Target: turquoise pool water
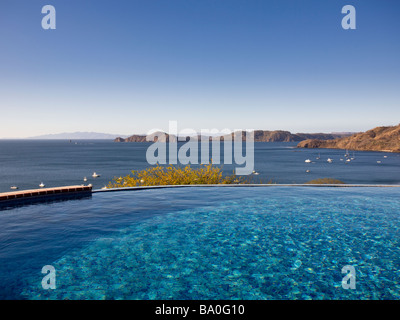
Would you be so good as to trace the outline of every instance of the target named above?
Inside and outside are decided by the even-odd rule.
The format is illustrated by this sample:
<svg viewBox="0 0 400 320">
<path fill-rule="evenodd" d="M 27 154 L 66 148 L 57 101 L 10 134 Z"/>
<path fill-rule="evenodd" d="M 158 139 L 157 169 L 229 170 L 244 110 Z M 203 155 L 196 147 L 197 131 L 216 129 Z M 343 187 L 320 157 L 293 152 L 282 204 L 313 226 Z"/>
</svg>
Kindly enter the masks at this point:
<svg viewBox="0 0 400 320">
<path fill-rule="evenodd" d="M 398 299 L 400 295 L 400 188 L 326 188 L 273 186 L 268 187 L 212 188 L 204 187 L 99 193 L 88 199 L 34 205 L 0 211 L 0 264 L 1 298 L 34 299 Z M 52 265 L 56 270 L 56 290 L 44 290 L 40 282 L 45 275 L 40 272 L 43 265 Z M 342 267 L 352 265 L 356 272 L 356 290 L 342 288 Z"/>
</svg>

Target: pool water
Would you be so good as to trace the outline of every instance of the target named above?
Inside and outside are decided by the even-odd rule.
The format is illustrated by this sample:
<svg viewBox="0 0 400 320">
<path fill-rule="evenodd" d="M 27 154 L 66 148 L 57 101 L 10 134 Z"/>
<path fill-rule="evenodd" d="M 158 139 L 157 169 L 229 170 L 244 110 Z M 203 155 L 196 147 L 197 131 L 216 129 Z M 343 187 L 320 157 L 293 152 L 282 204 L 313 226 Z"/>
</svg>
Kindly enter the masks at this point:
<svg viewBox="0 0 400 320">
<path fill-rule="evenodd" d="M 400 188 L 344 188 L 286 187 L 272 186 L 223 188 L 203 187 L 97 193 L 88 199 L 33 205 L 0 211 L 0 297 L 4 299 L 399 299 L 400 293 Z M 52 265 L 56 270 L 56 290 L 43 290 L 41 283 L 43 276 L 41 270 L 44 265 Z M 342 268 L 348 264 L 355 268 L 356 290 L 342 288 Z"/>
</svg>

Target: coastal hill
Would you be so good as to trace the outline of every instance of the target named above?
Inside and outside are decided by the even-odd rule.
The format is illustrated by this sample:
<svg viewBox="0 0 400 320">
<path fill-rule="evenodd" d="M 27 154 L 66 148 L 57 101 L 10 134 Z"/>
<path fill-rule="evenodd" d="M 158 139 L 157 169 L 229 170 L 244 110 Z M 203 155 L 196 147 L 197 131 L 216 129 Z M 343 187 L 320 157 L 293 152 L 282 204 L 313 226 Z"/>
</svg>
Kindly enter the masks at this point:
<svg viewBox="0 0 400 320">
<path fill-rule="evenodd" d="M 348 136 L 348 133 L 299 133 L 293 134 L 289 131 L 275 130 L 277 131 L 272 131 L 254 130 L 254 142 L 293 142 L 302 141 L 308 139 L 317 139 L 328 140 L 335 139 L 341 137 Z"/>
<path fill-rule="evenodd" d="M 151 140 L 152 136 L 148 136 L 151 141 L 146 140 L 147 136 L 145 135 L 133 135 L 126 138 L 119 137 L 115 139 L 114 138 L 114 142 L 150 142 L 154 141 L 154 142 L 158 141 L 158 138 L 156 136 L 157 132 L 153 134 L 153 140 L 152 138 Z M 164 139 L 162 140 L 159 141 L 161 142 L 168 142 L 169 140 L 169 135 L 165 133 Z"/>
<path fill-rule="evenodd" d="M 299 133 L 293 134 L 288 131 L 277 130 L 273 131 L 255 130 L 254 133 L 254 142 L 295 142 L 302 141 L 308 139 L 315 139 L 328 140 L 345 137 L 350 135 L 353 133 Z M 133 135 L 127 138 L 118 137 L 113 141 L 117 142 L 146 142 L 146 135 Z M 169 142 L 169 135 L 166 133 L 164 142 Z M 242 140 L 245 140 L 245 134 L 242 135 Z M 201 136 L 198 136 L 199 141 Z M 213 139 L 210 136 L 209 139 Z"/>
<path fill-rule="evenodd" d="M 368 131 L 352 135 L 348 137 L 345 137 L 332 140 L 312 139 L 301 141 L 298 145 L 299 148 L 321 148 L 344 149 L 363 151 L 375 151 L 396 152 L 400 152 L 400 124 L 396 126 L 389 126 L 377 127 Z"/>
</svg>

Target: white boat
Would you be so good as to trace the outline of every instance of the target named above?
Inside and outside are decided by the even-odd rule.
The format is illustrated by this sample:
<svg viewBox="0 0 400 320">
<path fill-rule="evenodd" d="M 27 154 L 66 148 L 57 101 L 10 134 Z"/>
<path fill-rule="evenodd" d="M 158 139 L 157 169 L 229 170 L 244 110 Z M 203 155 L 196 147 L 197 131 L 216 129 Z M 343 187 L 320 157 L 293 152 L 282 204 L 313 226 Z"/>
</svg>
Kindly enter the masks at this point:
<svg viewBox="0 0 400 320">
<path fill-rule="evenodd" d="M 329 158 L 326 160 L 330 163 L 332 163 L 334 161 L 330 158 Z"/>
<path fill-rule="evenodd" d="M 15 190 L 19 189 L 18 188 L 17 186 L 11 186 L 10 189 Z"/>
<path fill-rule="evenodd" d="M 92 176 L 94 178 L 100 177 L 100 175 L 95 172 L 94 172 Z"/>
<path fill-rule="evenodd" d="M 382 162 L 378 160 L 377 163 L 380 164 Z"/>
<path fill-rule="evenodd" d="M 85 176 L 83 180 L 84 181 L 85 181 L 86 183 L 87 179 Z"/>
<path fill-rule="evenodd" d="M 259 175 L 259 173 L 253 170 L 252 174 L 253 173 L 255 175 Z"/>
<path fill-rule="evenodd" d="M 108 188 L 107 187 L 105 186 L 100 189 L 104 190 Z"/>
<path fill-rule="evenodd" d="M 350 162 L 351 160 L 352 159 L 347 159 L 346 162 Z"/>
<path fill-rule="evenodd" d="M 40 188 L 44 188 L 45 186 L 45 185 L 42 181 L 41 184 L 39 186 Z"/>
<path fill-rule="evenodd" d="M 311 160 L 310 159 L 306 159 L 305 162 L 307 163 L 311 163 Z"/>
<path fill-rule="evenodd" d="M 387 158 L 386 154 L 384 157 L 385 158 Z"/>
<path fill-rule="evenodd" d="M 320 158 L 320 152 L 318 156 L 316 159 L 319 160 Z"/>
<path fill-rule="evenodd" d="M 306 170 L 306 173 L 309 173 L 310 171 L 311 170 Z"/>
</svg>

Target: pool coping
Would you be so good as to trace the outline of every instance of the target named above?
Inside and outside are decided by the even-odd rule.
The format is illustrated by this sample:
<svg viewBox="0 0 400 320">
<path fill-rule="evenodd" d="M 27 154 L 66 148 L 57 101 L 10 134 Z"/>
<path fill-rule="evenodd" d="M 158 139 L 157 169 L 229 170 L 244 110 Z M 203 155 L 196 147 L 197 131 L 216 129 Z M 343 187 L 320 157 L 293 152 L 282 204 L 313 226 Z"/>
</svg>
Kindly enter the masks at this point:
<svg viewBox="0 0 400 320">
<path fill-rule="evenodd" d="M 112 192 L 125 191 L 136 191 L 153 189 L 176 188 L 184 188 L 207 187 L 221 187 L 225 188 L 234 187 L 326 187 L 349 188 L 360 188 L 365 187 L 370 188 L 374 187 L 383 188 L 400 188 L 400 185 L 385 185 L 363 184 L 193 184 L 189 185 L 170 185 L 150 186 L 146 186 L 128 187 L 120 188 L 100 189 L 92 190 L 92 193 Z"/>
</svg>

